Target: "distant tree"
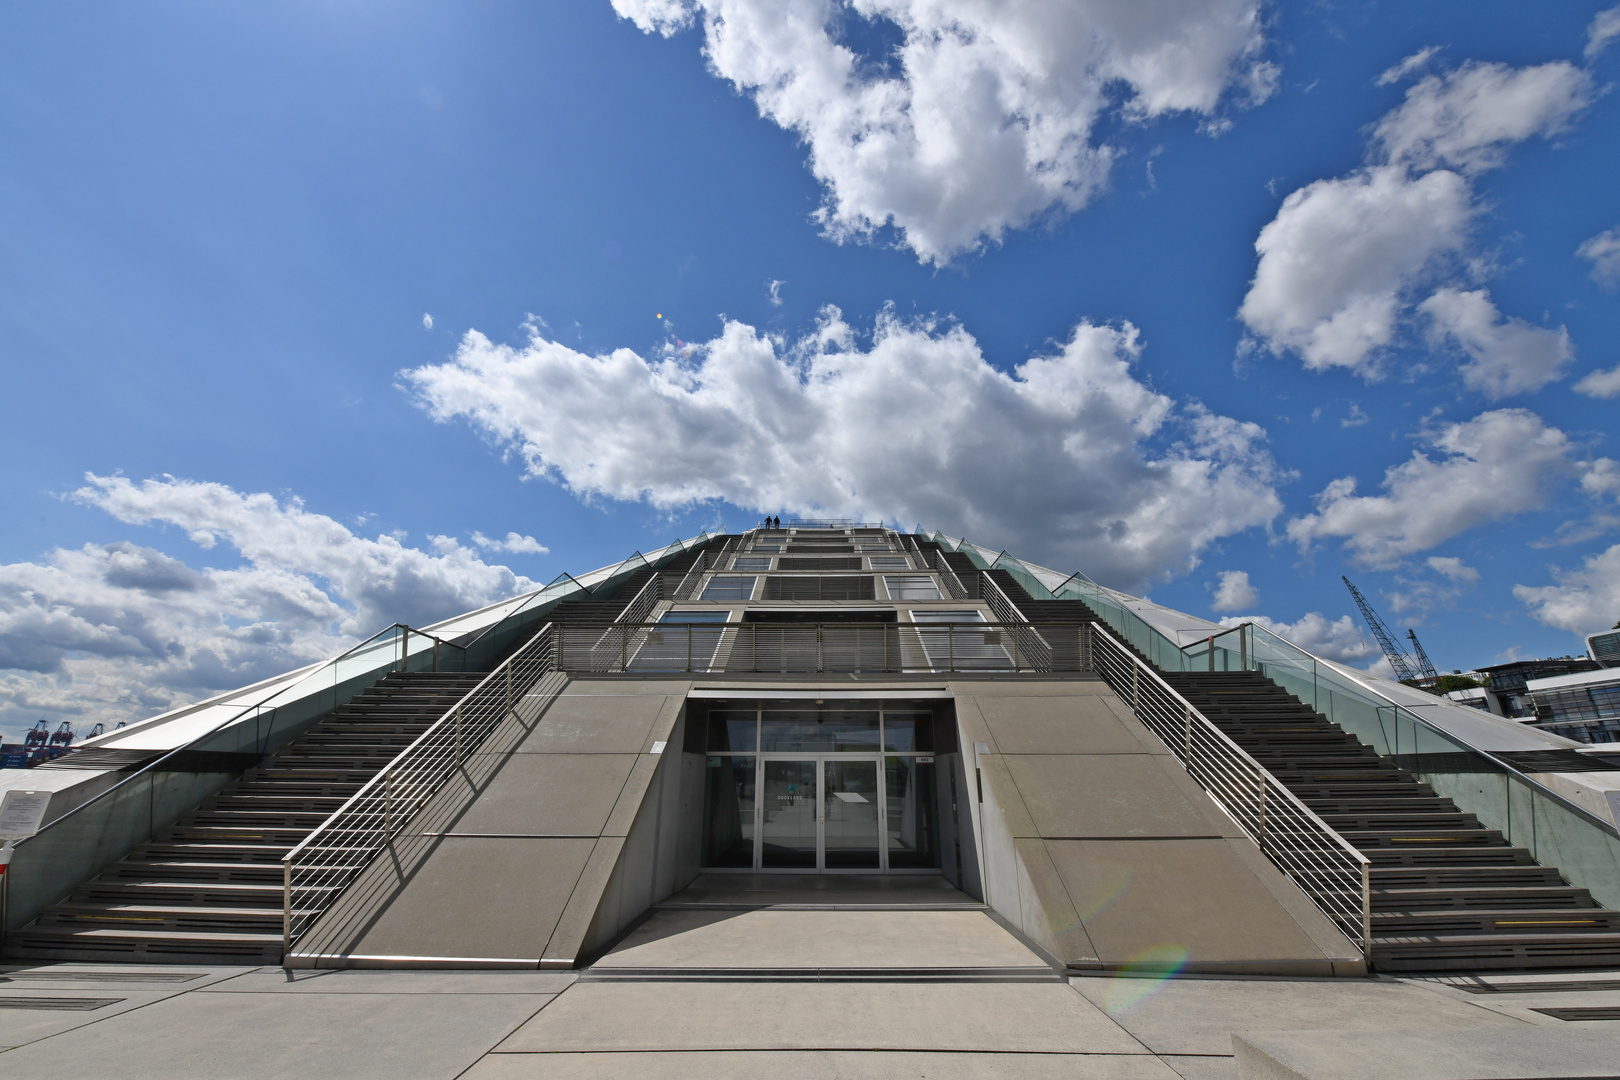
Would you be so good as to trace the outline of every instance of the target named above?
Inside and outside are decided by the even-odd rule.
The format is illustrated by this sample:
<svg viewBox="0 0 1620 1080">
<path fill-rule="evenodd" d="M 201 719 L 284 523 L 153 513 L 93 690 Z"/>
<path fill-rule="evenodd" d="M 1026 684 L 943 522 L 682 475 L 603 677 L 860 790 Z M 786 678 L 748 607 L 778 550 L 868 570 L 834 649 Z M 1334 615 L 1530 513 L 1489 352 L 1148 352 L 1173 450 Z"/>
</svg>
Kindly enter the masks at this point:
<svg viewBox="0 0 1620 1080">
<path fill-rule="evenodd" d="M 1455 674 L 1448 674 L 1440 677 L 1434 688 L 1435 693 L 1443 695 L 1455 690 L 1481 687 L 1483 684 L 1476 680 L 1466 676 Z"/>
</svg>

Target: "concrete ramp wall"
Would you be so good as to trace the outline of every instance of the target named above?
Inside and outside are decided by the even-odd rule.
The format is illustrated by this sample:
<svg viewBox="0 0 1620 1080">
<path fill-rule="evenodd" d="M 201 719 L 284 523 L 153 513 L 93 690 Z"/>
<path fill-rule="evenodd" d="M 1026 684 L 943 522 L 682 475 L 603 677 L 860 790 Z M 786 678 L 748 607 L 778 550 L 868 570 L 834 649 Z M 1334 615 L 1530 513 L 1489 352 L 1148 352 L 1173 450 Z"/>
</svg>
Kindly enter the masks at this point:
<svg viewBox="0 0 1620 1080">
<path fill-rule="evenodd" d="M 973 803 L 987 903 L 1072 969 L 1117 969 L 1139 965 L 1197 971 L 1257 974 L 1362 974 L 1361 954 L 1191 778 L 1168 750 L 1101 681 L 1027 682 L 1006 681 L 953 683 L 966 765 L 972 779 L 975 743 L 988 747 L 978 758 L 984 801 Z"/>
<path fill-rule="evenodd" d="M 689 682 L 555 677 L 558 683 L 529 699 L 481 748 L 296 945 L 288 966 L 569 967 L 677 886 L 672 812 L 660 816 L 658 807 L 678 795 L 679 721 Z"/>
</svg>

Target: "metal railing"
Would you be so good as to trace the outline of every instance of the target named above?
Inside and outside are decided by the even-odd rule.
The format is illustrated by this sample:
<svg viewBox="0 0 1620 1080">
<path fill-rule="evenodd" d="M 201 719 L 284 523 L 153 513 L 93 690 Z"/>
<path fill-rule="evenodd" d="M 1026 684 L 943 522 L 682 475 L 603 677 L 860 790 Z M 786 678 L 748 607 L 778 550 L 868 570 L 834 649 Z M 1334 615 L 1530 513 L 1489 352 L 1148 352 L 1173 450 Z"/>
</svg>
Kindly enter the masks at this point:
<svg viewBox="0 0 1620 1080">
<path fill-rule="evenodd" d="M 1017 641 L 1017 646 L 1026 655 L 1032 657 L 1037 670 L 1052 670 L 1053 648 L 1033 626 L 1010 598 L 988 575 L 983 575 L 981 586 L 985 601 L 1000 622 L 1011 627 Z"/>
<path fill-rule="evenodd" d="M 283 859 L 284 947 L 287 951 L 339 895 L 502 722 L 545 676 L 557 669 L 553 624 L 547 624 L 388 764 Z"/>
<path fill-rule="evenodd" d="M 198 706 L 194 715 L 207 725 L 198 735 L 154 758 L 18 843 L 7 871 L 0 879 L 0 936 L 33 921 L 45 908 L 69 895 L 73 888 L 156 836 L 187 811 L 234 780 L 246 766 L 296 736 L 390 672 L 398 670 L 462 670 L 463 650 L 429 634 L 397 622 L 291 681 L 268 684 L 257 701 L 232 700 Z M 184 762 L 201 752 L 217 761 L 239 756 L 243 765 L 202 772 Z"/>
<path fill-rule="evenodd" d="M 1083 673 L 1091 671 L 1091 639 L 1089 623 L 967 622 L 782 623 L 624 622 L 609 624 L 556 624 L 552 627 L 558 668 L 567 671 L 599 673 L 711 672 L 718 673 L 904 672 Z"/>
<path fill-rule="evenodd" d="M 901 549 L 902 552 L 913 558 L 913 564 L 916 569 L 926 570 L 931 568 L 931 563 L 916 541 L 914 536 L 907 535 L 904 539 Z"/>
<path fill-rule="evenodd" d="M 941 553 L 935 551 L 932 569 L 939 574 L 953 600 L 968 600 L 977 598 L 974 590 L 969 589 L 960 578 L 950 567 Z"/>
<path fill-rule="evenodd" d="M 1099 674 L 1184 765 L 1188 772 L 1247 833 L 1274 864 L 1286 874 L 1369 956 L 1371 948 L 1370 893 L 1370 861 L 1302 802 L 1260 764 L 1185 699 L 1105 627 L 1097 626 L 1093 638 L 1093 659 Z"/>
<path fill-rule="evenodd" d="M 663 599 L 665 575 L 654 574 L 614 621 L 638 623 L 646 621 L 657 604 Z"/>
<path fill-rule="evenodd" d="M 704 576 L 709 570 L 720 565 L 736 547 L 738 538 L 734 536 L 727 539 L 718 552 L 703 551 L 691 568 L 674 590 L 672 599 L 684 601 L 692 599 L 693 595 Z"/>
</svg>

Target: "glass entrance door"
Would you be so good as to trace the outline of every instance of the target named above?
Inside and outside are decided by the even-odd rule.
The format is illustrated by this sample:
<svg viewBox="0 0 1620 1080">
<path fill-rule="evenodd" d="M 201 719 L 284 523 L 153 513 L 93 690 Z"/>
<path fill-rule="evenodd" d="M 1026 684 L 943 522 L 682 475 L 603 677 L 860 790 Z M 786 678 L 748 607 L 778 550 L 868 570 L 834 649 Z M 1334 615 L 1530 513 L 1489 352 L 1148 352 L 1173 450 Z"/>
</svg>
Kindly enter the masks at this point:
<svg viewBox="0 0 1620 1080">
<path fill-rule="evenodd" d="M 757 867 L 761 869 L 836 870 L 878 870 L 882 868 L 882 812 L 881 773 L 877 757 L 819 757 L 811 759 L 762 758 L 757 834 L 760 838 Z"/>
<path fill-rule="evenodd" d="M 880 868 L 880 799 L 877 760 L 823 759 L 822 764 L 822 869 L 863 869 L 876 870 Z"/>
<path fill-rule="evenodd" d="M 759 806 L 761 825 L 757 832 L 761 839 L 758 866 L 768 869 L 790 869 L 813 870 L 819 868 L 820 815 L 818 811 L 818 762 L 814 760 L 791 760 L 767 759 L 762 762 L 762 779 Z"/>
</svg>

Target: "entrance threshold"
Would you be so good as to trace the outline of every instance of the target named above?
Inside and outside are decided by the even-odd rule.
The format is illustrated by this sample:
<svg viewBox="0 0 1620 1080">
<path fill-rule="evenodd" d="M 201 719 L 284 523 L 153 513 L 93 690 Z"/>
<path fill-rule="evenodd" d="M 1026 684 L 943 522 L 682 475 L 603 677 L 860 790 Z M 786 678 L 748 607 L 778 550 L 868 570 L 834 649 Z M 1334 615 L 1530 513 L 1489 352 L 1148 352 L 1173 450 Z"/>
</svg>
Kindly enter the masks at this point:
<svg viewBox="0 0 1620 1080">
<path fill-rule="evenodd" d="M 768 908 L 838 910 L 986 910 L 985 905 L 939 876 L 930 874 L 870 875 L 702 873 L 685 889 L 654 906 L 659 909 L 739 910 Z"/>
</svg>

